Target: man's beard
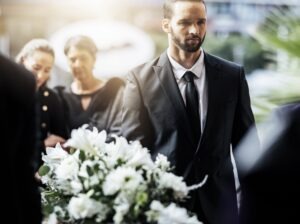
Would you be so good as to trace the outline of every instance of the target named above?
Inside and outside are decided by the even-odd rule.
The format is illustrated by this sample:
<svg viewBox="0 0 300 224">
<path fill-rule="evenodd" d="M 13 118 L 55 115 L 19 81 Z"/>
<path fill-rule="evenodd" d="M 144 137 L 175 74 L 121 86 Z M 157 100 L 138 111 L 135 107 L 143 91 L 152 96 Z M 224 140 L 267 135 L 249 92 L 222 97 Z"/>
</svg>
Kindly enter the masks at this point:
<svg viewBox="0 0 300 224">
<path fill-rule="evenodd" d="M 183 42 L 180 41 L 180 40 L 175 34 L 171 28 L 171 30 L 172 40 L 174 41 L 177 46 L 178 46 L 184 51 L 191 53 L 197 52 L 200 48 L 205 39 L 206 33 L 202 39 L 198 36 L 195 35 L 189 38 Z M 199 42 L 196 44 L 189 44 L 188 41 L 190 39 L 199 39 Z"/>
</svg>

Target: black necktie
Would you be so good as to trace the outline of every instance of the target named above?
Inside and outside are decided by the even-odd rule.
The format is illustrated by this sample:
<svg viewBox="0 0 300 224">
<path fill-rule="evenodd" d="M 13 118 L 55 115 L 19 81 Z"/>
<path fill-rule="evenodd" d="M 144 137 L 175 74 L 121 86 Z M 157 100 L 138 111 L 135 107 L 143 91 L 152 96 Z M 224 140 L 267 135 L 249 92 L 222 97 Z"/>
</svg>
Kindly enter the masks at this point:
<svg viewBox="0 0 300 224">
<path fill-rule="evenodd" d="M 187 82 L 186 87 L 185 93 L 186 99 L 186 109 L 190 123 L 194 136 L 193 135 L 196 144 L 197 144 L 200 138 L 201 134 L 201 126 L 199 112 L 199 103 L 198 92 L 194 82 L 195 73 L 188 71 L 183 76 L 186 82 Z"/>
</svg>

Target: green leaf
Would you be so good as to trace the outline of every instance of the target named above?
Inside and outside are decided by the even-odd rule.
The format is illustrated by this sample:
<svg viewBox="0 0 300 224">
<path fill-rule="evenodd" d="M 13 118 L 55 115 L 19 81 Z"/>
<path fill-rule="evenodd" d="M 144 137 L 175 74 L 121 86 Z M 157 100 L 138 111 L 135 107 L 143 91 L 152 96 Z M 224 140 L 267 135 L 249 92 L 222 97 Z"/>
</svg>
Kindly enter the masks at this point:
<svg viewBox="0 0 300 224">
<path fill-rule="evenodd" d="M 84 152 L 85 151 L 80 150 L 79 157 L 79 158 L 81 161 L 85 161 L 86 160 L 86 156 Z"/>
<path fill-rule="evenodd" d="M 44 176 L 48 174 L 50 170 L 50 167 L 49 167 L 45 165 L 44 165 L 40 167 L 38 171 L 38 172 L 40 176 Z"/>
<path fill-rule="evenodd" d="M 92 219 L 85 219 L 80 223 L 83 224 L 95 224 L 95 221 Z"/>
<path fill-rule="evenodd" d="M 142 205 L 144 205 L 146 202 L 147 204 L 147 202 L 149 198 L 149 196 L 147 192 L 138 192 L 136 196 L 136 200 L 137 204 Z"/>
<path fill-rule="evenodd" d="M 47 205 L 43 205 L 42 211 L 45 216 L 49 216 L 52 212 L 53 214 L 54 208 L 52 205 L 48 204 Z"/>
<path fill-rule="evenodd" d="M 86 169 L 89 176 L 93 176 L 94 173 L 91 167 L 89 166 L 87 166 Z"/>
</svg>

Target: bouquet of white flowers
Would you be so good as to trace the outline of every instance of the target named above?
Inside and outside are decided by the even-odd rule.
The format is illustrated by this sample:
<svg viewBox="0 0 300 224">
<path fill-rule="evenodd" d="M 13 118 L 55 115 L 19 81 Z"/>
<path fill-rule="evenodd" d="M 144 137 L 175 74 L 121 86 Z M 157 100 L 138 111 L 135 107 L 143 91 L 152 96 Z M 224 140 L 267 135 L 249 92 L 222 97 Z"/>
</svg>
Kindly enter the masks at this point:
<svg viewBox="0 0 300 224">
<path fill-rule="evenodd" d="M 72 149 L 68 154 L 59 144 L 54 148 L 46 148 L 46 154 L 42 158 L 44 162 L 43 166 L 38 170 L 44 185 L 42 192 L 42 199 L 43 209 L 49 223 L 58 221 L 62 223 L 150 223 L 167 224 L 172 223 L 199 224 L 197 217 L 178 205 L 187 198 L 190 190 L 201 187 L 202 183 L 196 186 L 187 187 L 182 177 L 177 176 L 171 172 L 170 164 L 165 156 L 159 154 L 154 162 L 147 149 L 142 147 L 138 141 L 128 143 L 125 138 L 115 136 L 115 142 L 106 143 L 107 136 L 105 131 L 100 132 L 95 128 L 91 131 L 84 126 L 72 131 L 71 138 L 64 145 Z"/>
</svg>

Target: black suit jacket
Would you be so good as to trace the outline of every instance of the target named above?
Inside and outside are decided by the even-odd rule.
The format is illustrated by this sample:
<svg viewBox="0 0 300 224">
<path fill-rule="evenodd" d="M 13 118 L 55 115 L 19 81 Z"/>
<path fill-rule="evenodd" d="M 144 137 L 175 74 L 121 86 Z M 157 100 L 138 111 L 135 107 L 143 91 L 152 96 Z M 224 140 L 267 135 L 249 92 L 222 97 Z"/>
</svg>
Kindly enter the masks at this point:
<svg viewBox="0 0 300 224">
<path fill-rule="evenodd" d="M 257 159 L 255 163 L 244 172 L 246 173 L 242 175 L 243 187 L 241 206 L 241 224 L 254 224 L 277 223 L 296 223 L 299 218 L 300 178 L 299 172 L 300 168 L 300 103 L 281 107 L 266 124 L 269 128 L 263 129 L 269 131 L 263 134 L 268 138 L 262 143 L 262 154 Z M 241 150 L 247 150 L 247 145 L 241 145 Z M 246 151 L 244 154 L 249 155 Z M 246 137 L 251 138 L 250 135 Z M 272 126 L 275 128 L 270 128 Z"/>
<path fill-rule="evenodd" d="M 176 166 L 175 173 L 187 176 L 187 172 L 193 174 L 193 184 L 201 181 L 205 174 L 209 175 L 207 183 L 197 192 L 206 222 L 218 224 L 225 223 L 237 223 L 237 202 L 232 163 L 230 161 L 230 144 L 234 148 L 250 126 L 255 122 L 250 106 L 249 92 L 245 77 L 243 68 L 235 64 L 205 53 L 204 58 L 208 89 L 208 107 L 206 123 L 199 144 L 194 144 L 191 137 L 192 135 L 184 103 L 177 84 L 166 52 L 151 62 L 142 65 L 129 72 L 123 100 L 122 133 L 129 139 L 140 140 L 143 145 L 149 149 L 154 158 L 159 153 L 166 155 L 172 164 Z"/>
<path fill-rule="evenodd" d="M 2 193 L 6 195 L 2 197 L 1 202 L 4 205 L 1 212 L 1 219 L 6 220 L 10 223 L 17 224 L 37 224 L 42 222 L 40 198 L 37 184 L 34 178 L 34 172 L 33 161 L 36 148 L 35 95 L 36 86 L 34 76 L 13 62 L 0 55 L 0 100 L 1 104 L 0 115 L 1 123 L 0 133 L 1 153 Z"/>
</svg>

